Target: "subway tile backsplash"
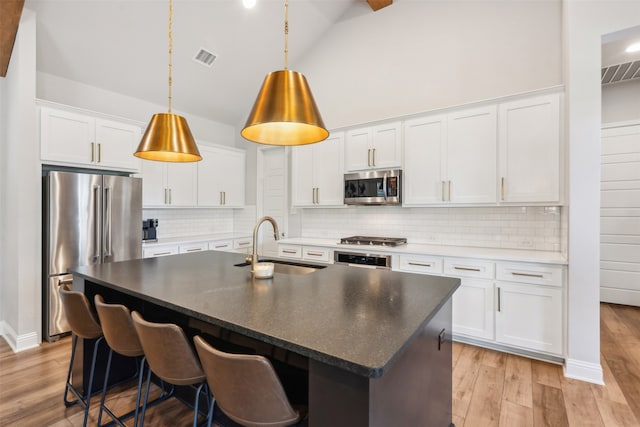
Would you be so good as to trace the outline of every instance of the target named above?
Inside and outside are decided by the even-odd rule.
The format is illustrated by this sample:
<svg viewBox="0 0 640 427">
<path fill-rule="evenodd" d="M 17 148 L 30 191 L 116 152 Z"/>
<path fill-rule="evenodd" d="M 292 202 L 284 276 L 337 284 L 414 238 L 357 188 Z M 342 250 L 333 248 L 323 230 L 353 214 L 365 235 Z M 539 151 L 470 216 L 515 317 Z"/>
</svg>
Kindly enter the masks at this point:
<svg viewBox="0 0 640 427">
<path fill-rule="evenodd" d="M 234 210 L 230 209 L 143 209 L 143 219 L 152 218 L 158 218 L 158 226 L 157 235 L 159 239 L 220 233 L 234 232 Z"/>
<path fill-rule="evenodd" d="M 304 209 L 299 211 L 301 222 L 300 233 L 302 237 L 315 237 L 338 238 L 353 235 L 372 235 L 386 237 L 407 237 L 410 243 L 433 244 L 553 251 L 561 251 L 561 237 L 565 232 L 561 232 L 561 209 L 549 210 L 542 207 L 481 207 L 415 208 L 358 206 L 341 209 Z"/>
</svg>

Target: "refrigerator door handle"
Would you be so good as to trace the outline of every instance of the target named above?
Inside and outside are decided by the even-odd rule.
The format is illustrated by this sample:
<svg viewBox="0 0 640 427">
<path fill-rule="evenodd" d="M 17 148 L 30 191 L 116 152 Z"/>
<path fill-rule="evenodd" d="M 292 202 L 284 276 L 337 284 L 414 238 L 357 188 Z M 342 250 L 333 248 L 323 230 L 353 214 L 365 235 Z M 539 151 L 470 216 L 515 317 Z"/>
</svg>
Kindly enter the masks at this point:
<svg viewBox="0 0 640 427">
<path fill-rule="evenodd" d="M 104 212 L 105 219 L 104 226 L 104 250 L 103 257 L 110 257 L 113 255 L 112 252 L 112 189 L 109 187 L 105 187 L 104 192 L 105 196 L 104 203 L 105 207 Z"/>
<path fill-rule="evenodd" d="M 95 251 L 93 257 L 93 261 L 99 261 L 101 256 L 101 249 L 100 240 L 101 242 L 100 230 L 101 216 L 100 218 L 101 206 L 101 186 L 97 185 L 94 188 L 94 205 L 94 243 Z"/>
</svg>

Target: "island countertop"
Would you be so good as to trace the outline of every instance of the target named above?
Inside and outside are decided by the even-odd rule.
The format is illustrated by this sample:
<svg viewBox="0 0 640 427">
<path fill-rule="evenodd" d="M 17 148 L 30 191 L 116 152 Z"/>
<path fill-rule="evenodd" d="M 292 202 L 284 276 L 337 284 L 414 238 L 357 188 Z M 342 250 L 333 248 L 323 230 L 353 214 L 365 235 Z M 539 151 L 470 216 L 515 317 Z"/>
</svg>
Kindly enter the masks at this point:
<svg viewBox="0 0 640 427">
<path fill-rule="evenodd" d="M 460 285 L 459 279 L 336 265 L 330 265 L 309 274 L 287 274 L 275 273 L 273 279 L 254 279 L 250 272 L 250 266 L 240 267 L 234 265 L 244 261 L 244 255 L 224 252 L 206 251 L 194 253 L 78 267 L 71 270 L 75 276 L 195 318 L 260 340 L 300 354 L 309 358 L 370 378 L 380 377 Z"/>
</svg>

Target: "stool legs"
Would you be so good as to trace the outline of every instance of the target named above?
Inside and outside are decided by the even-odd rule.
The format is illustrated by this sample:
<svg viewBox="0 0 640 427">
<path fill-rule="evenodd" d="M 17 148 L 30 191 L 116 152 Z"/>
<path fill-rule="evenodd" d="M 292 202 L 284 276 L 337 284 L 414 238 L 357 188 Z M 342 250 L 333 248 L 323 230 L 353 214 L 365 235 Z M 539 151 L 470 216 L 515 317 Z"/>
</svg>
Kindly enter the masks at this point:
<svg viewBox="0 0 640 427">
<path fill-rule="evenodd" d="M 78 339 L 76 335 L 73 335 L 72 346 L 72 350 L 66 384 L 65 387 L 64 402 L 66 407 L 79 403 L 84 407 L 84 415 L 83 426 L 87 425 L 89 409 L 92 391 L 98 347 L 103 338 L 101 337 L 97 339 L 94 345 L 88 387 L 87 386 L 86 399 L 70 382 Z M 67 400 L 68 392 L 72 392 L 76 399 L 72 401 Z"/>
</svg>

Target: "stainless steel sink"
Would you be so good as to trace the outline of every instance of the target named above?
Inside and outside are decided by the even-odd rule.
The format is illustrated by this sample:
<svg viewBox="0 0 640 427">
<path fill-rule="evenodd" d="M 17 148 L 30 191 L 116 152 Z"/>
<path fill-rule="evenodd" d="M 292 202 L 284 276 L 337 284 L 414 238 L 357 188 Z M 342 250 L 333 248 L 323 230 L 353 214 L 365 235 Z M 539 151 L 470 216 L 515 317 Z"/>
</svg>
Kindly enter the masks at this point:
<svg viewBox="0 0 640 427">
<path fill-rule="evenodd" d="M 274 273 L 286 274 L 293 275 L 300 275 L 309 274 L 326 267 L 322 265 L 295 263 L 285 261 L 269 259 L 264 259 L 259 262 L 270 262 L 274 263 Z M 247 262 L 243 262 L 245 263 L 235 264 L 236 267 L 247 267 L 251 268 L 251 263 Z"/>
</svg>

